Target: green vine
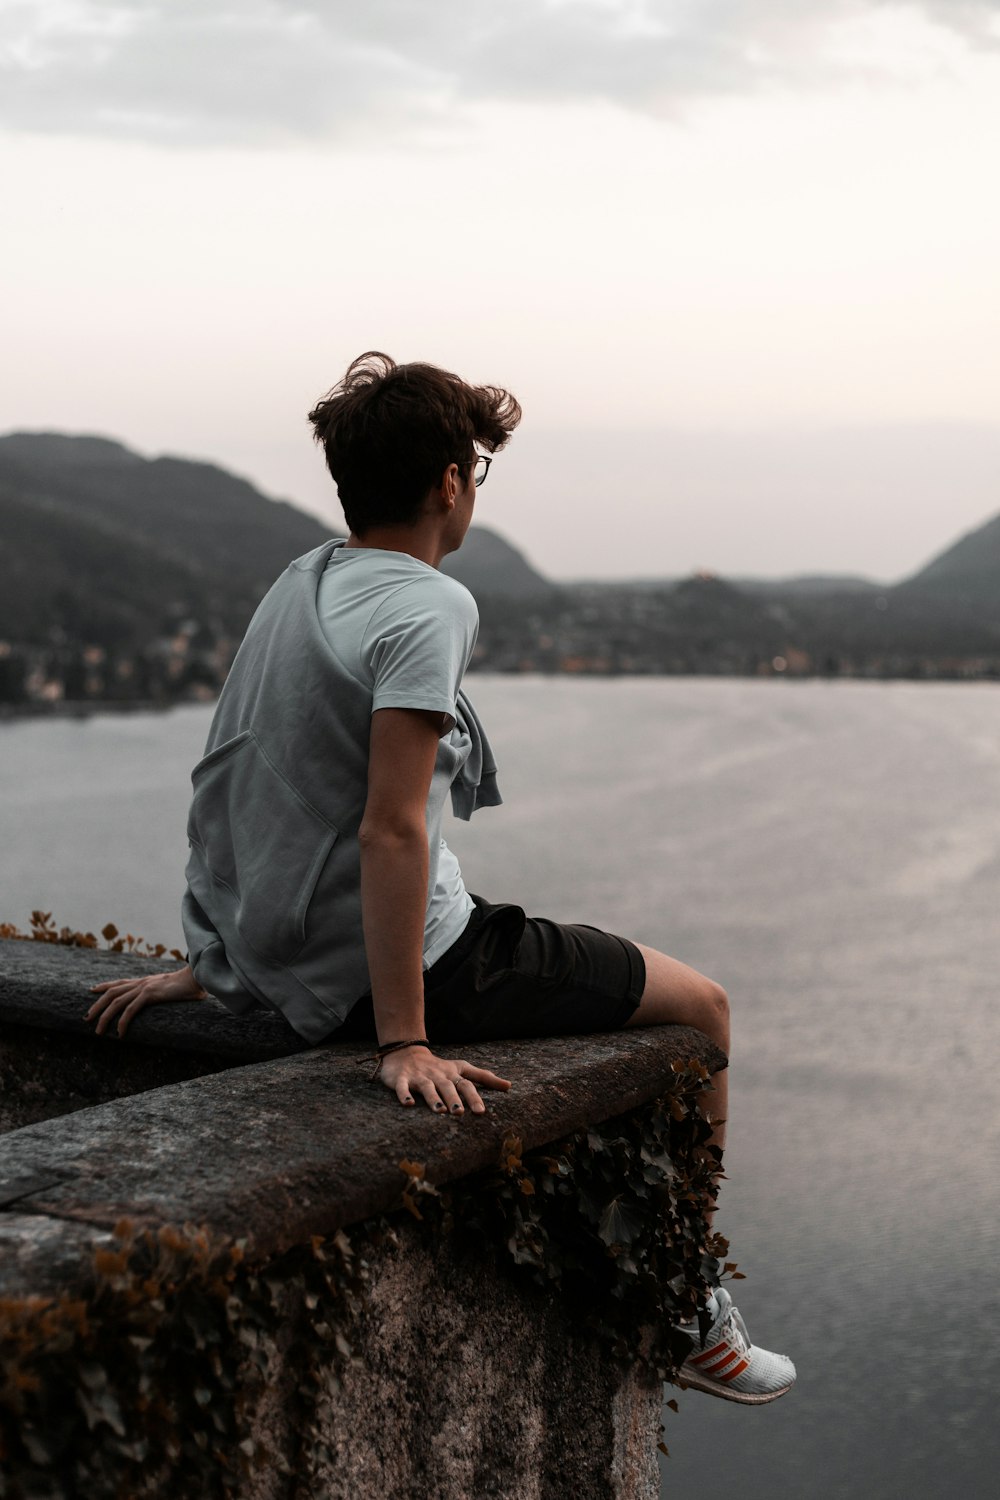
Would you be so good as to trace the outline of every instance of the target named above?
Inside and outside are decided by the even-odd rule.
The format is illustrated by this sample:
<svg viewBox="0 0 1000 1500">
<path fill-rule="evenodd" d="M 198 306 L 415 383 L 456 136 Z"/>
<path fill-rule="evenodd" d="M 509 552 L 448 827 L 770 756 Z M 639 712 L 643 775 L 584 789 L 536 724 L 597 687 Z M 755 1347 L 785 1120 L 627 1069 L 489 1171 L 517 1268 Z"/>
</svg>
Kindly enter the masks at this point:
<svg viewBox="0 0 1000 1500">
<path fill-rule="evenodd" d="M 674 1088 L 651 1104 L 575 1134 L 545 1150 L 523 1154 L 520 1138 L 505 1139 L 497 1169 L 457 1188 L 438 1191 L 419 1176 L 419 1163 L 400 1163 L 409 1176 L 403 1204 L 418 1217 L 434 1202 L 444 1226 L 476 1235 L 482 1244 L 501 1246 L 510 1264 L 535 1283 L 567 1298 L 585 1325 L 617 1360 L 644 1365 L 659 1380 L 671 1382 L 691 1346 L 676 1324 L 697 1316 L 710 1290 L 723 1278 L 743 1279 L 735 1262 L 720 1262 L 730 1249 L 727 1240 L 709 1230 L 708 1219 L 721 1182 L 721 1151 L 710 1143 L 711 1127 L 699 1107 L 710 1078 L 703 1064 L 673 1063 Z"/>
<path fill-rule="evenodd" d="M 92 1297 L 0 1299 L 0 1347 L 4 1359 L 0 1390 L 0 1494 L 7 1500 L 112 1500 L 190 1493 L 201 1496 L 238 1496 L 255 1468 L 285 1462 L 251 1437 L 244 1417 L 284 1363 L 289 1335 L 305 1334 L 294 1397 L 305 1413 L 352 1352 L 345 1333 L 361 1311 L 368 1270 L 347 1233 L 318 1237 L 263 1265 L 245 1261 L 245 1242 L 221 1240 L 188 1226 L 138 1234 L 130 1220 L 115 1225 L 116 1248 L 97 1250 L 94 1259 L 95 1288 Z M 372 1245 L 386 1230 L 371 1224 L 366 1238 Z"/>
<path fill-rule="evenodd" d="M 326 1448 L 315 1407 L 321 1393 L 337 1386 L 347 1361 L 357 1357 L 374 1253 L 398 1245 L 398 1216 L 373 1219 L 326 1237 L 316 1237 L 263 1264 L 249 1258 L 246 1241 L 217 1239 L 192 1226 L 140 1232 L 126 1219 L 115 1225 L 114 1247 L 96 1251 L 90 1295 L 0 1299 L 0 1496 L 5 1500 L 134 1500 L 176 1492 L 211 1497 L 239 1496 L 254 1470 L 267 1464 L 291 1475 L 288 1461 L 250 1433 L 250 1417 L 263 1391 L 284 1377 L 300 1445 Z M 700 1064 L 676 1064 L 671 1092 L 641 1108 L 531 1153 L 510 1136 L 494 1169 L 439 1190 L 426 1180 L 422 1164 L 402 1161 L 402 1204 L 428 1239 L 448 1233 L 458 1245 L 567 1300 L 575 1319 L 616 1360 L 644 1365 L 651 1379 L 672 1380 L 689 1346 L 674 1323 L 692 1315 L 721 1274 L 739 1275 L 733 1262 L 719 1265 L 729 1246 L 707 1228 L 721 1167 L 698 1105 L 709 1078 Z"/>
</svg>

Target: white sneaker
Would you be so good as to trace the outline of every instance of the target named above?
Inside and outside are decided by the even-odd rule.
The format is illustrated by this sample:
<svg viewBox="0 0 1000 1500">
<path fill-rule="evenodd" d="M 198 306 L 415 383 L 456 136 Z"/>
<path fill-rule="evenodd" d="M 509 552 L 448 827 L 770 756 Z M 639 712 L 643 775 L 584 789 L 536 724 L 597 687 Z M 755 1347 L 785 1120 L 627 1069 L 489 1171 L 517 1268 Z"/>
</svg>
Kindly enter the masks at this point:
<svg viewBox="0 0 1000 1500">
<path fill-rule="evenodd" d="M 685 1360 L 679 1371 L 680 1384 L 724 1399 L 745 1404 L 765 1404 L 783 1395 L 790 1389 L 796 1378 L 795 1366 L 787 1356 L 772 1353 L 752 1345 L 744 1321 L 727 1291 L 721 1287 L 714 1294 L 715 1315 L 703 1345 L 694 1337 L 694 1350 Z"/>
</svg>

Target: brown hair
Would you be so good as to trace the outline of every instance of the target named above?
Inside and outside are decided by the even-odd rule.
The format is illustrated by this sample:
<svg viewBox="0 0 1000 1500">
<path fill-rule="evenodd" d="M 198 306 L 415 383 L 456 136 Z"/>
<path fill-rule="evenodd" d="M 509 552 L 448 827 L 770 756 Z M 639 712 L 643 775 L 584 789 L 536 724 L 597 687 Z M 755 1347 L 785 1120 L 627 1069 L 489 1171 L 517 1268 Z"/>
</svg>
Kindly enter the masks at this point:
<svg viewBox="0 0 1000 1500">
<path fill-rule="evenodd" d="M 316 441 L 324 446 L 327 466 L 335 482 L 347 522 L 356 536 L 379 524 L 415 523 L 429 490 L 440 483 L 448 464 L 471 465 L 477 442 L 492 453 L 503 447 L 521 418 L 521 406 L 508 391 L 492 386 L 471 387 L 454 374 L 425 363 L 398 365 L 386 354 L 371 350 L 352 361 L 344 378 L 308 413 Z"/>
</svg>

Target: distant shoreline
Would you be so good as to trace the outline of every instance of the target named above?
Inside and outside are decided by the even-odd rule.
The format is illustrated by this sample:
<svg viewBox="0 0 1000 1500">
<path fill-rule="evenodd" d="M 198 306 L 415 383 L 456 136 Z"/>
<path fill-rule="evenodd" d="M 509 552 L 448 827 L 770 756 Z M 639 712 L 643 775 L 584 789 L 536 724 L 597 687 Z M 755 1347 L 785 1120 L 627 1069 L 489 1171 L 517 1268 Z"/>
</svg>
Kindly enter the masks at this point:
<svg viewBox="0 0 1000 1500">
<path fill-rule="evenodd" d="M 956 672 L 936 675 L 845 673 L 831 674 L 795 672 L 745 673 L 686 672 L 658 673 L 645 672 L 551 671 L 537 670 L 514 672 L 486 668 L 467 675 L 513 679 L 517 677 L 557 679 L 581 682 L 617 680 L 668 681 L 698 679 L 705 681 L 784 682 L 797 683 L 822 682 L 827 684 L 850 683 L 976 684 L 1000 685 L 1000 677 L 994 674 L 969 675 Z M 172 701 L 95 699 L 15 704 L 0 703 L 0 724 L 46 719 L 69 719 L 84 720 L 100 715 L 163 714 L 183 708 L 212 707 L 217 699 L 178 699 Z"/>
<path fill-rule="evenodd" d="M 37 719 L 61 718 L 70 719 L 88 719 L 99 714 L 104 715 L 163 712 L 186 706 L 203 706 L 195 700 L 179 700 L 167 702 L 160 700 L 104 700 L 94 699 L 51 702 L 33 702 L 18 704 L 0 704 L 0 723 Z"/>
</svg>

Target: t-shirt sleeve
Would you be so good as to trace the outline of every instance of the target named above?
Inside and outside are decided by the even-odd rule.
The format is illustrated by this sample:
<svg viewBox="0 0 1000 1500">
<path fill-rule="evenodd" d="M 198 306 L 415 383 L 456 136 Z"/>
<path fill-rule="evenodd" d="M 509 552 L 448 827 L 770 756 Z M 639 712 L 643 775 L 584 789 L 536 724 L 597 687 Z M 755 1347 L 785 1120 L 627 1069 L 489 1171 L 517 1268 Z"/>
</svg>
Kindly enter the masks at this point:
<svg viewBox="0 0 1000 1500">
<path fill-rule="evenodd" d="M 369 661 L 373 677 L 373 711 L 383 708 L 412 708 L 442 713 L 455 721 L 457 693 L 475 647 L 478 631 L 478 612 L 471 594 L 453 580 L 441 576 L 408 584 L 392 593 L 376 610 L 365 632 L 363 653 Z"/>
</svg>

